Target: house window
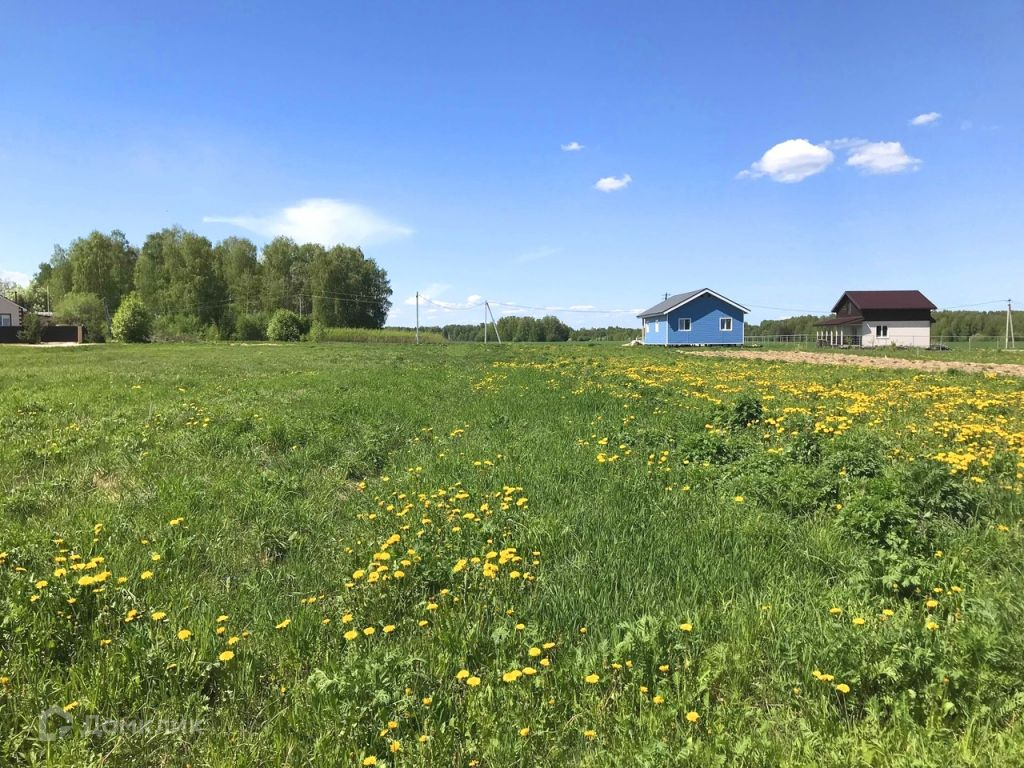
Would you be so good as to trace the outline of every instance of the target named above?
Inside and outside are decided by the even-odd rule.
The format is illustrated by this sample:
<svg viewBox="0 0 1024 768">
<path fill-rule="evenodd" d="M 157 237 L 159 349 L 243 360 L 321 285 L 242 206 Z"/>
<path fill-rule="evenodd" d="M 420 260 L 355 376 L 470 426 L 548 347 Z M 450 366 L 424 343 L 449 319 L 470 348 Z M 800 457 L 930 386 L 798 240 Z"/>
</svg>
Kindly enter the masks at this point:
<svg viewBox="0 0 1024 768">
<path fill-rule="evenodd" d="M 683 332 L 689 332 L 691 329 L 691 318 L 679 318 L 678 323 L 678 331 Z"/>
<path fill-rule="evenodd" d="M 879 325 L 881 326 L 876 326 L 876 333 L 877 337 L 882 338 L 886 338 L 888 335 L 888 327 L 884 325 Z"/>
<path fill-rule="evenodd" d="M 8 327 L 12 325 L 12 318 L 11 314 L 0 314 L 0 327 Z"/>
<path fill-rule="evenodd" d="M 733 329 L 733 322 L 732 318 L 728 317 L 720 318 L 720 331 L 727 332 L 731 332 Z"/>
</svg>

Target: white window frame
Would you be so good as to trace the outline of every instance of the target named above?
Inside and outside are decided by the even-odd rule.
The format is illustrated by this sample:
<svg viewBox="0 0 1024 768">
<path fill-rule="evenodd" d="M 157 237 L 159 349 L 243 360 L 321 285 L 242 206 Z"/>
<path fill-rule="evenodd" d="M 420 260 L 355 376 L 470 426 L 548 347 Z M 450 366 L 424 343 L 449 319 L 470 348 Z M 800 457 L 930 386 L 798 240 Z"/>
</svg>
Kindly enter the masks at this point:
<svg viewBox="0 0 1024 768">
<path fill-rule="evenodd" d="M 692 318 L 688 317 L 682 317 L 678 319 L 678 332 L 690 332 L 692 328 Z"/>
<path fill-rule="evenodd" d="M 733 332 L 733 318 L 729 317 L 720 317 L 720 332 Z"/>
<path fill-rule="evenodd" d="M 876 336 L 879 338 L 888 338 L 888 325 L 877 325 L 876 328 Z"/>
<path fill-rule="evenodd" d="M 11 327 L 13 324 L 13 316 L 9 313 L 0 313 L 0 327 Z"/>
</svg>

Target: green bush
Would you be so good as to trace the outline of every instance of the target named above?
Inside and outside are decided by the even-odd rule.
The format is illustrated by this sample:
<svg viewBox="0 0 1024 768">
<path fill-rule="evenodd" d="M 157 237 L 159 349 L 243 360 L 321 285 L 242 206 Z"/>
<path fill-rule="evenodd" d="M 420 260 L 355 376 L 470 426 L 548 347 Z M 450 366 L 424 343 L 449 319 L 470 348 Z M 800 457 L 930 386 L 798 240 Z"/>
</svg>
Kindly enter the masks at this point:
<svg viewBox="0 0 1024 768">
<path fill-rule="evenodd" d="M 18 333 L 18 339 L 24 342 L 35 344 L 41 342 L 42 330 L 42 322 L 37 314 L 31 313 L 24 316 L 21 329 Z"/>
<path fill-rule="evenodd" d="M 263 315 L 255 314 L 246 314 L 238 317 L 235 326 L 235 336 L 238 340 L 245 341 L 254 341 L 265 340 L 267 337 L 267 320 Z"/>
<path fill-rule="evenodd" d="M 85 340 L 89 342 L 103 342 L 106 337 L 107 328 L 106 315 L 102 300 L 96 293 L 72 292 L 65 295 L 54 307 L 54 319 L 61 324 L 82 325 L 85 330 Z"/>
<path fill-rule="evenodd" d="M 151 318 L 140 298 L 132 293 L 123 300 L 112 321 L 112 329 L 115 340 L 127 343 L 139 343 L 149 341 L 151 332 Z"/>
<path fill-rule="evenodd" d="M 267 337 L 274 341 L 300 341 L 304 331 L 302 319 L 295 313 L 289 310 L 278 309 L 271 317 L 267 327 Z"/>
</svg>

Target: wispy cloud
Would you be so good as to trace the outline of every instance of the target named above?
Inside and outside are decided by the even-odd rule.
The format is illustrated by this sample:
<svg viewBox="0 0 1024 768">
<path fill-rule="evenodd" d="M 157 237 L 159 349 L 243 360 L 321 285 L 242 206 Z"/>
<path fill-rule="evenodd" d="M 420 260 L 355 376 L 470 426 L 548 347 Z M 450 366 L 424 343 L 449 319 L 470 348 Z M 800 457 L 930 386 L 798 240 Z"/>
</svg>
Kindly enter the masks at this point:
<svg viewBox="0 0 1024 768">
<path fill-rule="evenodd" d="M 521 254 L 514 258 L 516 263 L 528 263 L 541 260 L 559 254 L 563 249 L 556 247 L 543 246 Z"/>
<path fill-rule="evenodd" d="M 941 117 L 941 113 L 935 112 L 929 112 L 920 114 L 912 118 L 908 123 L 912 126 L 921 126 L 936 123 Z"/>
<path fill-rule="evenodd" d="M 893 174 L 916 170 L 920 165 L 922 161 L 909 155 L 905 150 L 900 142 L 866 142 L 850 147 L 846 165 L 857 169 L 866 174 L 872 175 Z"/>
<path fill-rule="evenodd" d="M 560 149 L 564 152 L 575 152 L 580 151 L 584 149 L 584 145 L 576 141 L 572 141 L 567 144 L 562 144 Z"/>
<path fill-rule="evenodd" d="M 30 275 L 16 271 L 4 270 L 0 270 L 0 280 L 13 282 L 20 286 L 28 286 L 31 281 Z"/>
<path fill-rule="evenodd" d="M 609 176 L 601 178 L 595 183 L 594 188 L 603 192 L 610 192 L 622 189 L 626 187 L 631 183 L 632 179 L 629 174 L 625 174 L 620 177 Z"/>
<path fill-rule="evenodd" d="M 804 138 L 783 141 L 768 149 L 759 160 L 753 163 L 750 168 L 737 174 L 737 178 L 755 178 L 766 176 L 779 183 L 796 183 L 825 170 L 834 160 L 834 155 L 827 146 L 813 144 Z"/>
<path fill-rule="evenodd" d="M 204 217 L 203 222 L 229 224 L 267 237 L 286 236 L 300 242 L 314 242 L 329 246 L 340 244 L 357 245 L 387 241 L 409 236 L 413 232 L 409 228 L 391 221 L 365 206 L 329 198 L 316 198 L 304 200 L 267 215 L 211 216 Z"/>
</svg>

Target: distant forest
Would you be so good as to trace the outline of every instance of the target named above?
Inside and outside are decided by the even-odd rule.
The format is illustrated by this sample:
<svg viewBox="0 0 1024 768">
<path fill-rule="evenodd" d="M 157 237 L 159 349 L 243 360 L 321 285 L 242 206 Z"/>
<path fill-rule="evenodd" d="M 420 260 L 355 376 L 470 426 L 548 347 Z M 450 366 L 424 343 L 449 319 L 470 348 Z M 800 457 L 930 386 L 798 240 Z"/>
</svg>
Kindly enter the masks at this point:
<svg viewBox="0 0 1024 768">
<path fill-rule="evenodd" d="M 614 341 L 625 342 L 639 337 L 640 333 L 637 328 L 613 327 L 574 329 L 552 315 L 539 318 L 527 316 L 506 316 L 497 320 L 497 327 L 501 340 L 518 342 L 525 341 L 543 342 L 560 341 Z M 441 326 L 423 326 L 420 330 L 441 333 L 448 341 L 483 341 L 485 336 L 482 322 L 475 324 L 452 324 Z M 495 340 L 494 327 L 488 326 L 487 335 L 488 340 Z"/>
<path fill-rule="evenodd" d="M 329 248 L 313 243 L 300 244 L 286 237 L 275 238 L 261 249 L 245 238 L 229 237 L 215 244 L 197 233 L 174 227 L 149 234 L 140 248 L 130 243 L 120 230 L 106 234 L 96 231 L 71 242 L 67 248 L 57 245 L 48 261 L 40 265 L 28 289 L 13 290 L 21 304 L 32 311 L 52 311 L 57 321 L 84 325 L 91 340 L 102 340 L 111 318 L 127 295 L 137 295 L 153 318 L 155 335 L 162 337 L 244 338 L 248 327 L 266 327 L 266 318 L 277 309 L 288 309 L 326 327 L 382 328 L 391 305 L 392 290 L 386 272 L 358 248 L 339 246 Z"/>
<path fill-rule="evenodd" d="M 937 311 L 932 314 L 936 320 L 931 332 L 932 338 L 953 336 L 962 337 L 982 337 L 989 336 L 1002 337 L 1005 331 L 1006 310 L 984 312 L 959 310 L 951 311 Z M 822 316 L 803 315 L 779 320 L 765 320 L 758 324 L 747 326 L 746 336 L 773 336 L 806 335 L 813 338 L 818 329 L 814 324 L 825 318 Z M 1024 337 L 1024 311 L 1013 311 L 1013 326 L 1019 336 Z"/>
</svg>

